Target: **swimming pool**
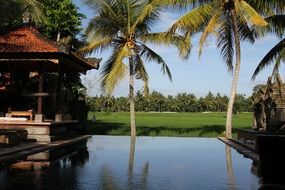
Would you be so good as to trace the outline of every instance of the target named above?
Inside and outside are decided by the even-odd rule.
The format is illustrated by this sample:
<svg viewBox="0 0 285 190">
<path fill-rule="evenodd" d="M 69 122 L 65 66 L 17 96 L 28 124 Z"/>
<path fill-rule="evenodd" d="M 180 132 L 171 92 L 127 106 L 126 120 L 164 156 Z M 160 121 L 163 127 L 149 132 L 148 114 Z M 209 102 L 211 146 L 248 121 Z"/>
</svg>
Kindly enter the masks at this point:
<svg viewBox="0 0 285 190">
<path fill-rule="evenodd" d="M 181 138 L 159 137 L 138 137 L 132 141 L 130 137 L 122 136 L 93 136 L 87 142 L 87 148 L 79 149 L 72 153 L 51 161 L 44 161 L 43 167 L 24 169 L 16 169 L 12 167 L 4 167 L 0 172 L 0 189 L 17 189 L 21 188 L 38 189 L 76 189 L 80 190 L 99 189 L 189 189 L 257 189 L 260 185 L 260 180 L 255 174 L 252 161 L 244 157 L 215 138 Z"/>
</svg>

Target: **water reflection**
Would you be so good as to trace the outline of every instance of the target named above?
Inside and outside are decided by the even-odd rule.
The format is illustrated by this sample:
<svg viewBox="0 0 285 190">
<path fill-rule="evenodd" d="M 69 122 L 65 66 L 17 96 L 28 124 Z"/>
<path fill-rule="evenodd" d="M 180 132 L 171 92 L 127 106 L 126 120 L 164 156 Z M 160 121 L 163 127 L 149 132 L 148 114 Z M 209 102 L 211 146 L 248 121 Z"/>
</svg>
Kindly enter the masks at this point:
<svg viewBox="0 0 285 190">
<path fill-rule="evenodd" d="M 236 184 L 236 182 L 233 169 L 232 158 L 231 147 L 230 147 L 227 145 L 225 145 L 226 153 L 226 165 L 228 178 L 228 182 L 229 188 L 227 189 L 233 190 L 237 189 Z"/>
<path fill-rule="evenodd" d="M 135 189 L 133 190 L 142 189 L 148 189 L 148 185 L 147 185 L 149 173 L 149 163 L 147 160 L 140 171 L 142 172 L 136 173 L 135 168 L 135 153 L 136 141 L 136 137 L 130 137 L 130 144 L 129 153 L 128 164 L 127 173 L 126 186 L 122 185 L 124 184 L 124 182 L 119 180 L 121 176 L 117 175 L 113 172 L 111 167 L 109 165 L 105 164 L 101 167 L 100 176 L 100 184 L 102 184 L 102 189 L 110 190 L 119 189 Z"/>
<path fill-rule="evenodd" d="M 13 190 L 24 189 L 31 189 L 29 190 L 38 189 L 76 189 L 76 182 L 78 177 L 78 173 L 75 168 L 78 166 L 83 165 L 89 160 L 89 154 L 85 141 L 78 144 L 58 149 L 53 149 L 49 151 L 43 152 L 33 155 L 29 156 L 24 160 L 18 162 L 0 170 L 0 189 L 9 189 Z M 69 183 L 62 186 L 62 182 L 67 180 L 68 178 Z"/>
<path fill-rule="evenodd" d="M 129 159 L 129 164 L 128 164 L 129 166 L 128 171 L 129 169 L 129 173 L 133 172 L 134 159 L 135 153 L 135 152 L 136 136 L 131 136 L 130 146 Z"/>
<path fill-rule="evenodd" d="M 45 154 L 30 157 L 25 160 L 28 169 L 16 169 L 11 166 L 0 171 L 0 189 L 50 189 L 54 190 L 58 189 L 62 190 L 73 189 L 79 190 L 100 189 L 135 189 L 133 190 L 149 189 L 153 190 L 160 189 L 177 189 L 181 190 L 196 189 L 255 189 L 259 188 L 258 179 L 251 171 L 251 160 L 244 158 L 239 154 L 216 139 L 184 138 L 177 138 L 139 137 L 135 138 L 125 137 L 95 136 L 88 143 L 87 148 L 81 148 L 67 154 L 63 154 L 61 150 L 53 155 L 61 155 L 59 160 L 56 156 L 49 155 L 49 160 L 44 160 Z M 33 163 L 32 168 L 27 163 Z"/>
<path fill-rule="evenodd" d="M 133 179 L 134 173 L 133 169 L 134 165 L 135 149 L 136 140 L 136 136 L 131 136 L 130 145 L 129 157 L 128 168 L 128 185 L 129 187 L 133 187 L 134 186 Z"/>
<path fill-rule="evenodd" d="M 115 177 L 113 176 L 115 176 L 111 170 L 109 166 L 105 165 L 102 167 L 101 174 L 101 179 L 102 189 L 106 190 L 110 190 L 119 189 L 119 187 L 116 183 Z"/>
<path fill-rule="evenodd" d="M 261 177 L 261 173 L 260 168 L 258 164 L 258 163 L 253 161 L 251 167 L 251 172 L 255 175 Z"/>
<path fill-rule="evenodd" d="M 129 160 L 128 167 L 128 185 L 129 189 L 147 189 L 147 182 L 149 171 L 149 162 L 147 161 L 144 165 L 140 174 L 140 183 L 139 181 L 140 187 L 137 186 L 135 182 L 134 184 L 134 168 L 135 150 L 136 140 L 136 136 L 132 136 L 130 142 Z"/>
</svg>

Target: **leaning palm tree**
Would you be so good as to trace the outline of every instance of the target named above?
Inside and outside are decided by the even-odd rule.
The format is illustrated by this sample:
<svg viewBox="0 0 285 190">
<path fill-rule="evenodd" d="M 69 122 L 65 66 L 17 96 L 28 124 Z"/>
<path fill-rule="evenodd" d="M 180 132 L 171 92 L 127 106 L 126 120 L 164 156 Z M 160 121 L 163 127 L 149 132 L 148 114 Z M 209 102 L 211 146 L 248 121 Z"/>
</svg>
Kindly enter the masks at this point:
<svg viewBox="0 0 285 190">
<path fill-rule="evenodd" d="M 106 49 L 111 48 L 112 50 L 112 54 L 103 67 L 102 73 L 101 86 L 107 94 L 111 94 L 118 82 L 125 78 L 129 70 L 129 94 L 130 110 L 131 132 L 132 137 L 136 135 L 135 116 L 134 78 L 142 80 L 144 83 L 144 92 L 147 93 L 148 89 L 148 75 L 146 70 L 144 61 L 160 63 L 163 73 L 167 74 L 171 81 L 171 73 L 166 63 L 161 56 L 160 56 L 148 46 L 148 43 L 153 43 L 159 45 L 173 45 L 177 46 L 181 55 L 187 57 L 190 49 L 189 36 L 184 37 L 176 35 L 171 35 L 167 33 L 151 33 L 151 27 L 158 21 L 161 9 L 161 0 L 155 0 L 151 1 L 147 0 L 84 0 L 97 13 L 90 22 L 86 31 L 89 44 L 81 50 L 90 53 L 106 50 Z"/>
<path fill-rule="evenodd" d="M 241 62 L 241 49 L 240 44 L 242 40 L 247 40 L 253 43 L 254 41 L 254 34 L 251 28 L 253 26 L 266 26 L 267 22 L 258 14 L 252 6 L 253 2 L 257 2 L 258 6 L 263 6 L 266 2 L 263 0 L 259 0 L 260 2 L 252 0 L 197 0 L 193 6 L 198 8 L 193 9 L 180 18 L 177 22 L 174 23 L 170 29 L 171 33 L 177 32 L 187 33 L 185 34 L 192 33 L 202 32 L 199 44 L 199 55 L 202 54 L 204 44 L 209 36 L 212 35 L 216 36 L 217 42 L 217 47 L 221 50 L 221 54 L 227 66 L 229 71 L 233 72 L 233 77 L 229 101 L 227 110 L 226 131 L 226 137 L 231 138 L 232 136 L 232 113 L 234 100 L 235 98 L 238 80 Z M 235 55 L 235 65 L 232 63 Z"/>
</svg>

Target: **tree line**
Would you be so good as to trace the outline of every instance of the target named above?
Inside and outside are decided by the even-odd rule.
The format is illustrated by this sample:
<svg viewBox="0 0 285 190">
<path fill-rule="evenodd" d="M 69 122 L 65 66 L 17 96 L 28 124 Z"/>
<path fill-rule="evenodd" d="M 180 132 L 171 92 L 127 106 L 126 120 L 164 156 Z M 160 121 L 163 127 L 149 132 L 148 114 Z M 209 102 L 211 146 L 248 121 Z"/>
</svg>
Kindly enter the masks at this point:
<svg viewBox="0 0 285 190">
<path fill-rule="evenodd" d="M 185 93 L 179 93 L 174 96 L 170 95 L 164 96 L 161 92 L 154 91 L 147 96 L 143 96 L 142 92 L 138 91 L 135 96 L 136 106 L 136 111 L 141 112 L 226 112 L 229 98 L 227 96 L 217 93 L 216 95 L 210 92 L 204 97 L 198 97 L 193 94 Z M 128 97 L 119 97 L 109 96 L 99 95 L 101 96 L 88 97 L 88 104 L 90 108 L 90 111 L 97 112 L 125 112 L 130 111 L 129 105 L 129 101 Z M 233 113 L 244 112 L 251 112 L 253 107 L 251 97 L 247 97 L 242 94 L 237 94 L 235 99 Z"/>
</svg>

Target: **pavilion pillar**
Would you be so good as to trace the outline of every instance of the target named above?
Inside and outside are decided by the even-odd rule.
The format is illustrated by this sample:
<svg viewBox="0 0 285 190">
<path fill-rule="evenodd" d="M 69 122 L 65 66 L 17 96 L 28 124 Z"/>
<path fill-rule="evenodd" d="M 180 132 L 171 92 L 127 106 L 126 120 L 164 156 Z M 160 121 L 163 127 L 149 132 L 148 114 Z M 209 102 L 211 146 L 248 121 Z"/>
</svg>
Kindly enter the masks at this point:
<svg viewBox="0 0 285 190">
<path fill-rule="evenodd" d="M 58 105 L 57 105 L 58 107 L 57 112 L 58 114 L 62 114 L 63 111 L 62 106 L 62 97 L 63 99 L 62 93 L 63 83 L 62 85 L 63 81 L 63 74 L 60 69 L 59 67 L 58 77 L 59 75 L 58 80 L 58 87 L 57 92 L 58 96 L 57 97 L 58 101 Z"/>
<path fill-rule="evenodd" d="M 39 72 L 39 76 L 38 91 L 39 93 L 43 93 L 43 73 L 41 72 Z M 41 114 L 42 114 L 42 96 L 38 96 L 38 112 L 36 113 Z"/>
</svg>

